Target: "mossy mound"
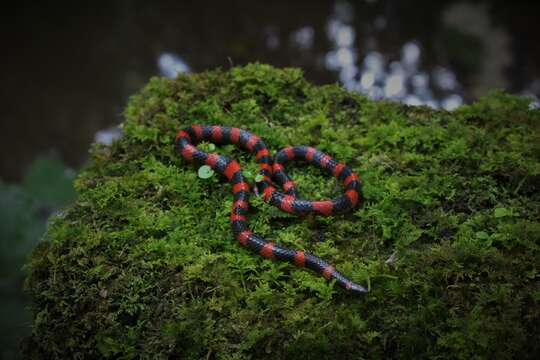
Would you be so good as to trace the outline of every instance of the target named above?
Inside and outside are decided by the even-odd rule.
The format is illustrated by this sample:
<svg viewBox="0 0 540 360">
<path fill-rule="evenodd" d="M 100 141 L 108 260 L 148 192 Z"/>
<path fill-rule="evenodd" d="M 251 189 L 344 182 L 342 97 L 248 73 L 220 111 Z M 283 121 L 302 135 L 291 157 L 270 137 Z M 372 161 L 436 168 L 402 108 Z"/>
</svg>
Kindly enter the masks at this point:
<svg viewBox="0 0 540 360">
<path fill-rule="evenodd" d="M 529 109 L 527 99 L 496 93 L 452 113 L 385 102 L 374 102 L 334 85 L 317 87 L 305 81 L 300 70 L 255 65 L 180 77 L 175 80 L 155 78 L 131 100 L 125 112 L 124 137 L 109 147 L 93 146 L 91 162 L 76 180 L 78 202 L 51 221 L 45 238 L 35 250 L 28 265 L 27 289 L 34 303 L 33 335 L 24 343 L 27 356 L 38 358 L 180 358 L 185 359 L 334 358 L 530 358 L 539 353 L 540 249 L 540 111 Z M 363 178 L 364 203 L 353 213 L 330 218 L 289 216 L 253 197 L 249 223 L 254 232 L 283 245 L 312 252 L 334 264 L 352 280 L 371 288 L 366 297 L 353 297 L 309 271 L 258 257 L 235 243 L 229 223 L 232 196 L 229 184 L 217 175 L 205 180 L 197 177 L 197 167 L 186 163 L 172 148 L 177 129 L 196 123 L 243 127 L 263 138 L 273 152 L 287 145 L 312 145 L 351 166 Z M 336 181 L 314 168 L 297 165 L 287 168 L 305 198 L 324 200 L 342 192 Z M 239 161 L 246 172 L 258 172 L 253 157 L 229 145 L 216 150 Z"/>
</svg>

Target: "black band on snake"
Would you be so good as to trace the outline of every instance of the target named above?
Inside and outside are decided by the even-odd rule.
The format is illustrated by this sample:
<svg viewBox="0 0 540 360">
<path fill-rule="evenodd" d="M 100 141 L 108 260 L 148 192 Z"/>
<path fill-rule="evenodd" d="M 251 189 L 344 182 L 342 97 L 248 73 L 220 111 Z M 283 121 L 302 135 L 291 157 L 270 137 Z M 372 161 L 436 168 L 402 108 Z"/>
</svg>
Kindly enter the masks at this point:
<svg viewBox="0 0 540 360">
<path fill-rule="evenodd" d="M 320 274 L 327 280 L 335 280 L 339 286 L 354 294 L 363 294 L 368 291 L 360 285 L 354 283 L 337 271 L 334 267 L 315 255 L 279 246 L 252 233 L 246 224 L 249 204 L 250 186 L 245 180 L 240 167 L 236 161 L 214 153 L 207 154 L 194 146 L 203 140 L 217 144 L 233 144 L 254 154 L 261 169 L 262 181 L 257 182 L 258 189 L 264 200 L 288 213 L 300 215 L 313 214 L 329 216 L 349 211 L 359 203 L 361 182 L 348 166 L 335 161 L 329 156 L 311 147 L 305 146 L 285 147 L 272 158 L 264 142 L 258 137 L 242 129 L 217 126 L 194 125 L 179 132 L 175 141 L 175 146 L 184 159 L 190 162 L 194 161 L 205 164 L 228 179 L 231 185 L 234 198 L 231 215 L 232 230 L 239 243 L 264 257 L 290 262 L 300 267 L 306 267 Z M 345 188 L 345 194 L 332 200 L 320 201 L 309 201 L 298 198 L 295 185 L 284 171 L 284 165 L 291 160 L 303 160 L 322 169 L 342 182 Z M 283 192 L 278 191 L 273 185 L 274 182 L 282 188 Z"/>
</svg>

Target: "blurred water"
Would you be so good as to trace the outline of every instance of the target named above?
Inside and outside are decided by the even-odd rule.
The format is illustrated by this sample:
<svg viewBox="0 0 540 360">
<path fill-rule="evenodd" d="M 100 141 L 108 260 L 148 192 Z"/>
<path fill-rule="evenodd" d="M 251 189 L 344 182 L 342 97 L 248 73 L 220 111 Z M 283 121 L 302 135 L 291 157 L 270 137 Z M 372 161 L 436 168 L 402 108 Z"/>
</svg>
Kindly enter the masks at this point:
<svg viewBox="0 0 540 360">
<path fill-rule="evenodd" d="M 190 69 L 183 59 L 176 55 L 172 53 L 165 52 L 159 55 L 157 62 L 160 75 L 169 78 L 175 78 L 178 74 L 190 72 Z"/>
<path fill-rule="evenodd" d="M 463 104 L 463 92 L 456 75 L 453 71 L 442 66 L 436 66 L 428 75 L 422 68 L 422 50 L 419 41 L 415 39 L 407 41 L 401 46 L 400 57 L 395 59 L 382 53 L 373 39 L 364 39 L 372 50 L 359 57 L 360 39 L 356 42 L 356 33 L 353 27 L 355 16 L 351 4 L 345 1 L 337 1 L 327 24 L 327 34 L 333 48 L 326 54 L 326 67 L 337 72 L 341 83 L 349 90 L 360 92 L 375 100 L 386 99 L 400 101 L 415 106 L 422 105 L 449 110 L 453 110 Z M 387 21 L 385 17 L 378 16 L 374 25 L 374 29 L 381 30 L 386 27 Z M 439 96 L 434 95 L 433 88 L 439 89 Z"/>
<path fill-rule="evenodd" d="M 128 97 L 155 75 L 173 77 L 178 73 L 194 72 L 257 61 L 283 66 L 301 67 L 310 81 L 318 84 L 340 82 L 349 90 L 363 93 L 373 99 L 387 99 L 451 110 L 484 94 L 491 88 L 498 87 L 537 98 L 531 106 L 538 106 L 540 91 L 540 49 L 537 45 L 537 23 L 540 3 L 509 3 L 501 0 L 472 2 L 446 0 L 437 2 L 421 0 L 411 4 L 394 0 L 347 1 L 272 1 L 261 5 L 245 0 L 215 2 L 207 0 L 159 3 L 123 0 L 110 2 L 98 8 L 77 3 L 58 6 L 18 4 L 4 12 L 11 14 L 1 25 L 5 52 L 3 56 L 0 119 L 2 162 L 0 166 L 0 179 L 19 180 L 26 166 L 39 154 L 54 150 L 72 167 L 80 167 L 86 159 L 88 146 L 93 141 L 111 142 L 119 132 L 106 133 L 122 120 L 122 109 Z"/>
</svg>

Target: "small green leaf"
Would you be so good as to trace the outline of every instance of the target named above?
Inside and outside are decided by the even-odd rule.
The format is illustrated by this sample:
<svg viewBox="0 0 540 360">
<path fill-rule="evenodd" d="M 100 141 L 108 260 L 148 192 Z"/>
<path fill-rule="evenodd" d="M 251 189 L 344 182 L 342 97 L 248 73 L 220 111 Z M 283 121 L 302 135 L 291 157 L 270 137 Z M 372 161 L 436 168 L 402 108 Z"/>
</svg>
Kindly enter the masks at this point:
<svg viewBox="0 0 540 360">
<path fill-rule="evenodd" d="M 207 165 L 202 165 L 198 170 L 198 177 L 202 179 L 207 179 L 211 177 L 214 173 L 214 171 L 211 167 Z"/>
<path fill-rule="evenodd" d="M 482 239 L 484 240 L 489 238 L 489 234 L 485 233 L 487 232 L 482 231 L 478 231 L 477 233 L 476 231 L 476 236 L 478 239 Z"/>
<path fill-rule="evenodd" d="M 257 174 L 255 178 L 255 182 L 262 182 L 264 180 L 264 176 L 263 175 L 259 173 L 260 174 Z"/>
<path fill-rule="evenodd" d="M 248 171 L 244 171 L 243 174 L 247 179 L 253 179 L 253 176 L 252 172 Z"/>
<path fill-rule="evenodd" d="M 494 212 L 494 216 L 497 218 L 505 217 L 510 215 L 511 214 L 510 210 L 509 210 L 505 208 L 496 208 Z"/>
<path fill-rule="evenodd" d="M 216 148 L 215 144 L 203 141 L 199 145 L 198 143 L 198 148 L 202 151 L 207 152 L 211 152 L 215 150 Z"/>
</svg>

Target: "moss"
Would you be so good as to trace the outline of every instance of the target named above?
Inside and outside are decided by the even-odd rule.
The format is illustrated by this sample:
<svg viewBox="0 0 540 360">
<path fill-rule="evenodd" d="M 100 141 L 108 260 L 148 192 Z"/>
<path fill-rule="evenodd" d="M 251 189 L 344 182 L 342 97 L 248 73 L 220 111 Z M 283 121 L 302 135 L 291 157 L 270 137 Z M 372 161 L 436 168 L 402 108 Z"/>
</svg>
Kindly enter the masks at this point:
<svg viewBox="0 0 540 360">
<path fill-rule="evenodd" d="M 206 358 L 210 359 L 307 358 L 531 358 L 540 351 L 539 334 L 540 182 L 540 111 L 528 109 L 528 100 L 497 92 L 452 113 L 386 102 L 374 102 L 334 85 L 318 87 L 307 83 L 298 69 L 279 70 L 266 65 L 254 65 L 185 76 L 172 80 L 156 78 L 131 99 L 125 111 L 124 136 L 110 147 L 93 146 L 91 162 L 75 181 L 79 200 L 60 217 L 52 219 L 45 237 L 29 260 L 26 286 L 34 305 L 33 335 L 24 342 L 28 358 Z M 250 225 L 256 233 L 288 246 L 314 252 L 335 264 L 353 280 L 371 287 L 366 298 L 353 297 L 308 271 L 257 257 L 233 241 L 228 218 L 232 197 L 229 185 L 216 175 L 204 180 L 197 177 L 197 168 L 175 155 L 172 142 L 178 129 L 195 123 L 243 127 L 264 138 L 273 152 L 287 145 L 311 144 L 353 167 L 364 179 L 364 204 L 353 213 L 331 218 L 287 216 L 254 197 Z M 340 194 L 339 186 L 316 169 L 299 165 L 289 170 L 307 199 L 320 199 Z M 245 169 L 257 173 L 253 158 L 229 145 L 218 150 L 240 161 Z"/>
</svg>

